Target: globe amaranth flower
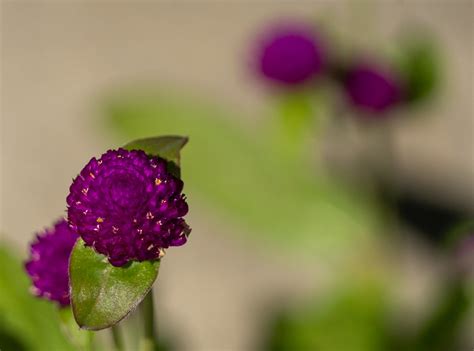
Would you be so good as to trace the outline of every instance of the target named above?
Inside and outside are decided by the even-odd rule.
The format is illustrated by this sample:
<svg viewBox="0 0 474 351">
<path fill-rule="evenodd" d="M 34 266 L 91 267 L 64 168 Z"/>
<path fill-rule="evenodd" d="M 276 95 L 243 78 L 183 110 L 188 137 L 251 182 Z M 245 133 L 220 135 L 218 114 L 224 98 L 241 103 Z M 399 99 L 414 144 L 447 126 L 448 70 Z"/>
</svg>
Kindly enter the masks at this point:
<svg viewBox="0 0 474 351">
<path fill-rule="evenodd" d="M 258 58 L 259 70 L 264 77 L 277 82 L 288 85 L 293 85 L 303 83 L 314 77 L 322 71 L 324 54 L 321 44 L 312 28 L 303 24 L 281 24 L 269 30 L 262 36 L 258 50 Z"/>
<path fill-rule="evenodd" d="M 186 242 L 190 229 L 182 217 L 189 211 L 185 198 L 182 192 L 183 182 L 171 174 L 167 169 L 167 163 L 164 159 L 148 155 L 144 151 L 119 149 L 108 151 L 98 159 L 92 158 L 72 183 L 67 201 L 68 207 L 68 219 L 71 226 L 82 238 L 87 246 L 91 246 L 98 252 L 107 256 L 112 265 L 121 266 L 132 260 L 141 261 L 159 259 L 163 254 L 165 249 L 171 246 L 180 246 Z"/>
<path fill-rule="evenodd" d="M 69 288 L 68 261 L 73 247 L 79 235 L 72 231 L 65 220 L 60 220 L 53 227 L 37 235 L 36 241 L 31 244 L 29 260 L 25 264 L 25 268 L 32 280 L 33 285 L 32 290 L 35 295 L 49 299 L 57 302 L 62 306 L 69 305 Z"/>
<path fill-rule="evenodd" d="M 344 86 L 351 103 L 356 107 L 367 112 L 379 113 L 384 112 L 397 105 L 401 100 L 402 90 L 401 85 L 394 73 L 388 70 L 384 70 L 374 65 L 364 64 L 359 64 L 351 68 L 347 73 L 344 80 Z"/>
</svg>

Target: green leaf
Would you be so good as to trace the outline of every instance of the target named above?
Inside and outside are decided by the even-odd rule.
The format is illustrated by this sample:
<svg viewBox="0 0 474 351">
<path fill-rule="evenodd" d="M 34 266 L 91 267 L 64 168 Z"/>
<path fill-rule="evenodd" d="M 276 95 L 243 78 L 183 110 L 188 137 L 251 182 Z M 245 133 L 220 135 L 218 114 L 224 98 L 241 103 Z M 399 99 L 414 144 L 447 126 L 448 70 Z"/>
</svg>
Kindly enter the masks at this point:
<svg viewBox="0 0 474 351">
<path fill-rule="evenodd" d="M 152 155 L 159 156 L 167 160 L 176 163 L 179 167 L 180 161 L 180 150 L 185 146 L 189 139 L 187 137 L 177 136 L 162 136 L 158 137 L 147 138 L 135 140 L 125 145 L 124 148 L 128 150 L 138 149 L 142 150 L 147 153 Z"/>
<path fill-rule="evenodd" d="M 170 172 L 177 177 L 180 178 L 181 175 L 180 170 L 180 150 L 185 146 L 188 141 L 188 137 L 176 136 L 161 136 L 159 137 L 154 137 L 135 140 L 127 144 L 122 148 L 129 150 L 142 150 L 148 154 L 160 157 L 168 161 L 167 167 Z"/>
<path fill-rule="evenodd" d="M 92 330 L 98 330 L 110 327 L 118 323 L 136 308 L 150 290 L 154 281 L 157 277 L 160 264 L 159 260 L 139 262 L 134 261 L 123 267 L 114 267 L 107 260 L 105 256 L 97 253 L 90 247 L 86 247 L 80 238 L 73 249 L 70 260 L 70 267 L 71 301 L 75 320 L 81 328 Z"/>
</svg>

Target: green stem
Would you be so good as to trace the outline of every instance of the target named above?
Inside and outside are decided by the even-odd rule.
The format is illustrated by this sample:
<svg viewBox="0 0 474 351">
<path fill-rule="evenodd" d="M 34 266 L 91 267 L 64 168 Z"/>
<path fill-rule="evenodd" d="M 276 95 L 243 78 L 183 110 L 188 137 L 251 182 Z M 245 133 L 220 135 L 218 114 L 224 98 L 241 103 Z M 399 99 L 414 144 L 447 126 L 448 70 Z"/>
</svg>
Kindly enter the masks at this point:
<svg viewBox="0 0 474 351">
<path fill-rule="evenodd" d="M 111 328 L 112 336 L 115 348 L 116 351 L 123 351 L 125 350 L 123 342 L 123 339 L 118 325 L 116 325 Z"/>
<path fill-rule="evenodd" d="M 140 350 L 145 351 L 154 351 L 156 347 L 156 325 L 154 315 L 154 310 L 153 291 L 151 290 L 147 295 L 143 301 L 141 305 L 142 312 L 142 316 L 144 323 L 144 331 L 143 336 L 141 341 Z"/>
</svg>

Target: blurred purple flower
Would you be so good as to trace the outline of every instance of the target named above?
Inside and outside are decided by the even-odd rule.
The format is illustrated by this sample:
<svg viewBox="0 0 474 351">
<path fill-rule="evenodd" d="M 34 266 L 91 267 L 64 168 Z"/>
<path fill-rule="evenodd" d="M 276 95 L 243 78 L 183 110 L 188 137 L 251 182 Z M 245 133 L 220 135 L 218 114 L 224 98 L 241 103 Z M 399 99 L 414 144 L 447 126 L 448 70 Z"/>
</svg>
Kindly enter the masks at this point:
<svg viewBox="0 0 474 351">
<path fill-rule="evenodd" d="M 402 91 L 401 86 L 394 73 L 382 69 L 374 65 L 360 64 L 351 68 L 345 75 L 344 84 L 346 92 L 352 104 L 356 107 L 368 112 L 379 113 L 384 112 L 397 105 L 401 100 L 401 95 Z"/>
<path fill-rule="evenodd" d="M 268 79 L 287 85 L 294 85 L 302 83 L 312 78 L 322 70 L 323 66 L 323 53 L 322 46 L 311 27 L 303 24 L 294 24 L 282 25 L 280 24 L 267 31 L 262 37 L 258 51 L 258 63 L 261 74 Z"/>
<path fill-rule="evenodd" d="M 153 157 L 140 150 L 129 151 L 122 149 L 107 151 L 100 159 L 92 158 L 72 184 L 67 198 L 68 208 L 68 219 L 71 227 L 79 233 L 87 246 L 91 246 L 98 252 L 107 256 L 113 266 L 122 266 L 132 259 L 140 261 L 157 259 L 162 256 L 165 248 L 182 245 L 186 242 L 190 229 L 182 217 L 188 212 L 188 206 L 182 193 L 183 182 L 168 172 L 166 160 L 157 157 Z"/>
<path fill-rule="evenodd" d="M 56 223 L 52 229 L 48 229 L 37 235 L 36 241 L 31 244 L 29 260 L 25 264 L 25 268 L 32 280 L 33 285 L 32 289 L 35 295 L 49 299 L 57 302 L 62 306 L 67 306 L 70 302 L 69 298 L 68 263 L 70 254 L 78 236 L 75 232 L 71 230 L 65 220 L 61 220 Z"/>
</svg>

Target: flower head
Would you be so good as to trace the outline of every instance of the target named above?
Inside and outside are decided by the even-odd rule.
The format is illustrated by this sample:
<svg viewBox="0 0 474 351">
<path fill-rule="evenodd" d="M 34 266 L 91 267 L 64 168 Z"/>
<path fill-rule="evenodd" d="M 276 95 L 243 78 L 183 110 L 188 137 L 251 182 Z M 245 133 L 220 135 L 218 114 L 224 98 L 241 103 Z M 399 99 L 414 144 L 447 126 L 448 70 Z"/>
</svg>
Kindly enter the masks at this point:
<svg viewBox="0 0 474 351">
<path fill-rule="evenodd" d="M 142 151 L 118 149 L 108 151 L 98 159 L 92 158 L 72 183 L 67 201 L 68 205 L 68 219 L 72 228 L 78 232 L 87 246 L 91 246 L 98 252 L 107 256 L 110 262 L 116 266 L 121 266 L 132 260 L 144 261 L 158 259 L 163 255 L 163 249 L 173 246 L 179 246 L 185 243 L 190 230 L 182 217 L 188 212 L 188 206 L 182 193 L 183 182 L 171 174 L 167 169 L 167 162 L 163 159 L 151 156 Z"/>
<path fill-rule="evenodd" d="M 75 232 L 71 230 L 65 220 L 60 220 L 53 227 L 37 235 L 36 241 L 31 244 L 30 251 L 30 258 L 25 264 L 25 269 L 32 279 L 33 287 L 33 292 L 37 295 L 57 302 L 64 307 L 70 303 L 69 296 L 68 267 L 69 256 L 76 241 L 78 236 Z"/>
<path fill-rule="evenodd" d="M 289 85 L 293 85 L 303 83 L 313 77 L 321 71 L 323 66 L 323 51 L 320 43 L 316 37 L 314 31 L 308 26 L 300 24 L 292 24 L 288 25 L 280 25 L 267 32 L 262 38 L 258 53 L 259 67 L 262 74 L 268 79 Z"/>
<path fill-rule="evenodd" d="M 377 113 L 383 112 L 394 106 L 401 101 L 401 87 L 393 73 L 372 65 L 360 64 L 351 68 L 347 74 L 344 81 L 345 88 L 352 104 L 360 109 Z"/>
</svg>

